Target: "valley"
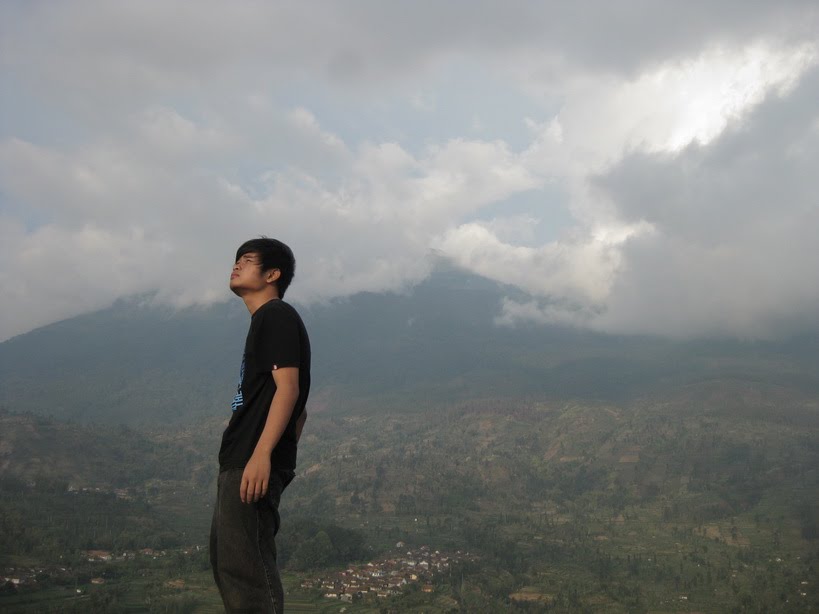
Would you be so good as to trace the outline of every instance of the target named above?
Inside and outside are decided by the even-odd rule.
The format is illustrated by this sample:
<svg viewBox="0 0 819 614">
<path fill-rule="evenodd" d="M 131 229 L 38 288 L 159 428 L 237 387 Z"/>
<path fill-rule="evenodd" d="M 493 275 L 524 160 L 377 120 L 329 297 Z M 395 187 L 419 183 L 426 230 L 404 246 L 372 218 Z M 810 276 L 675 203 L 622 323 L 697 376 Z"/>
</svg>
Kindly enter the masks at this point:
<svg viewBox="0 0 819 614">
<path fill-rule="evenodd" d="M 731 382 L 710 382 L 671 399 L 644 399 L 629 405 L 577 402 L 478 400 L 435 407 L 386 408 L 339 415 L 328 409 L 311 415 L 301 446 L 299 475 L 283 497 L 280 557 L 290 597 L 305 611 L 337 611 L 326 590 L 310 581 L 393 555 L 398 542 L 408 548 L 474 553 L 431 581 L 377 598 L 345 597 L 347 611 L 543 611 L 800 611 L 819 604 L 814 578 L 819 558 L 819 426 L 815 406 L 760 387 L 732 403 Z M 66 603 L 125 603 L 131 611 L 206 611 L 216 603 L 205 553 L 215 478 L 214 456 L 222 422 L 214 418 L 173 431 L 145 431 L 72 425 L 6 412 L 3 416 L 3 567 L 19 566 L 22 559 L 45 568 L 66 567 L 63 579 L 49 571 L 52 581 L 5 590 L 0 602 L 27 612 L 19 597 L 51 590 L 61 582 L 84 592 L 65 596 Z M 88 561 L 88 550 L 137 551 L 147 548 L 163 550 L 168 556 Z M 95 470 L 83 477 L 81 456 L 105 456 L 106 473 Z"/>
</svg>

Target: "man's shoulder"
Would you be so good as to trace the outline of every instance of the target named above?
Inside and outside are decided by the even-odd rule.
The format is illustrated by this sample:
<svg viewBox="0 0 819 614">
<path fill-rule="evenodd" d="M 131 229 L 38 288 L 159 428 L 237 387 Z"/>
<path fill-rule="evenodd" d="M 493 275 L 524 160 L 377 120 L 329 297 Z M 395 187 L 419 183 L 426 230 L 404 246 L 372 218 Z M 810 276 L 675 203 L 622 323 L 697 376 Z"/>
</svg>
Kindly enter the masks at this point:
<svg viewBox="0 0 819 614">
<path fill-rule="evenodd" d="M 279 299 L 273 299 L 259 308 L 253 320 L 265 321 L 271 324 L 292 322 L 299 326 L 299 328 L 304 328 L 304 323 L 298 311 L 291 304 Z"/>
<path fill-rule="evenodd" d="M 297 316 L 299 314 L 294 307 L 281 299 L 276 299 L 274 298 L 260 306 L 254 315 L 255 316 L 265 316 L 269 314 L 292 314 Z"/>
<path fill-rule="evenodd" d="M 299 311 L 291 304 L 281 299 L 271 301 L 271 309 L 279 313 L 285 314 L 298 320 L 298 321 L 302 321 Z"/>
</svg>

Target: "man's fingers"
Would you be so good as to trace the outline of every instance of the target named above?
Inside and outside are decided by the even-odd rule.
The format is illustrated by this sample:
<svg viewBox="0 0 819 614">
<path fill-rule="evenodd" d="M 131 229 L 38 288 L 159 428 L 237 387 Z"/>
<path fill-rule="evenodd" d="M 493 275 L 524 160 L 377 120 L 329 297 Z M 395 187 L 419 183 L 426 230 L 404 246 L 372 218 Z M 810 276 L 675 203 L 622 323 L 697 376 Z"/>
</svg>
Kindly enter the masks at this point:
<svg viewBox="0 0 819 614">
<path fill-rule="evenodd" d="M 246 503 L 257 502 L 262 495 L 262 486 L 263 482 L 259 481 L 249 481 L 248 484 L 245 498 L 242 500 Z"/>
<path fill-rule="evenodd" d="M 268 480 L 258 475 L 254 475 L 256 471 L 250 471 L 249 474 L 243 475 L 240 488 L 240 498 L 243 503 L 248 503 L 257 502 L 267 494 L 268 488 Z"/>
</svg>

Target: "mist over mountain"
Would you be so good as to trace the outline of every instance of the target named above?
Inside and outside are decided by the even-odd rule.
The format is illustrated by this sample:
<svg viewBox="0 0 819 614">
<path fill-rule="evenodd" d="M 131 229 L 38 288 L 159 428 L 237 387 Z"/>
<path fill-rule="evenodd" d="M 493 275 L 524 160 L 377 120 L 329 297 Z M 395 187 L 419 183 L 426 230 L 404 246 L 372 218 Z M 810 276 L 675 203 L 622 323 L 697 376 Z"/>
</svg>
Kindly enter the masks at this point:
<svg viewBox="0 0 819 614">
<path fill-rule="evenodd" d="M 453 268 L 441 267 L 431 278 L 404 294 L 357 294 L 347 299 L 299 307 L 311 336 L 314 360 L 311 406 L 315 411 L 402 408 L 478 398 L 527 398 L 625 401 L 635 398 L 672 395 L 682 387 L 705 386 L 717 380 L 766 387 L 799 396 L 819 392 L 819 338 L 809 337 L 767 342 L 724 339 L 681 342 L 646 336 L 610 336 L 572 328 L 523 325 L 512 328 L 495 323 L 502 299 L 518 291 Z M 0 406 L 16 412 L 29 411 L 72 420 L 130 424 L 173 423 L 195 415 L 224 416 L 236 384 L 249 317 L 241 301 L 177 310 L 153 304 L 149 295 L 118 301 L 109 308 L 46 326 L 0 344 Z"/>
</svg>

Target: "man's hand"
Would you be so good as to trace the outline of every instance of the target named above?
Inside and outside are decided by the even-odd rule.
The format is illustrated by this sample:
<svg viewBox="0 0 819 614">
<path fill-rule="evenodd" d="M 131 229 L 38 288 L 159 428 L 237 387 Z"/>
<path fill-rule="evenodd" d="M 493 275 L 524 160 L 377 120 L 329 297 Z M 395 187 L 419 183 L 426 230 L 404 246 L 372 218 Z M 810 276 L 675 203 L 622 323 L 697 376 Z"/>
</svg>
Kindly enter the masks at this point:
<svg viewBox="0 0 819 614">
<path fill-rule="evenodd" d="M 260 498 L 264 497 L 267 493 L 271 470 L 271 464 L 269 456 L 254 453 L 248 462 L 243 472 L 240 489 L 240 498 L 243 503 L 257 502 Z"/>
</svg>

